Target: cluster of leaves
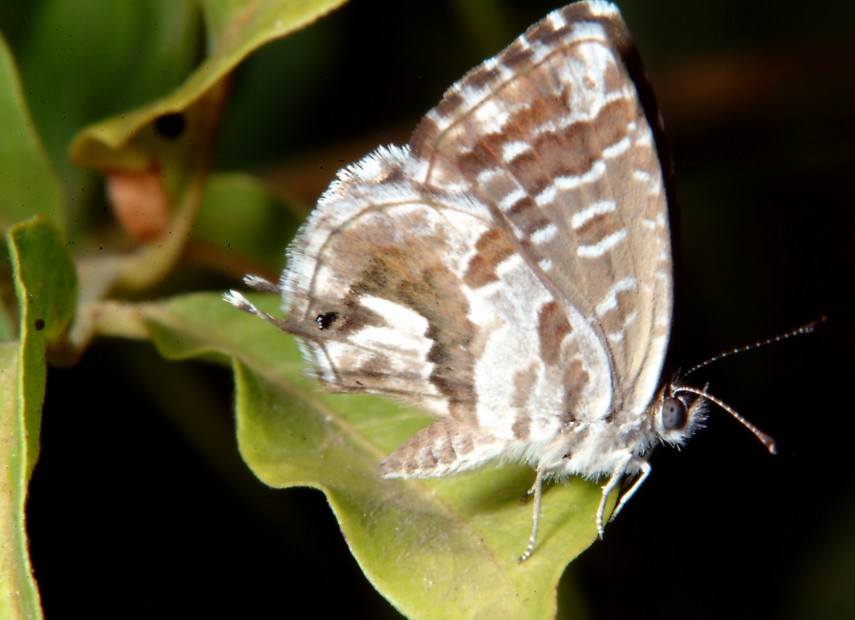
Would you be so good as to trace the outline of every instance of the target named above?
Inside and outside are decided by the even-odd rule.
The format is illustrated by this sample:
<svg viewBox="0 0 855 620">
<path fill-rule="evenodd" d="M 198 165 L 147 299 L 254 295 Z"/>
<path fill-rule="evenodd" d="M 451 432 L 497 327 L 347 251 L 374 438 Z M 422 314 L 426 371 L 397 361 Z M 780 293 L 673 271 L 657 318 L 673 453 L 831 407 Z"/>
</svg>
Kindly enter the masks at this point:
<svg viewBox="0 0 855 620">
<path fill-rule="evenodd" d="M 322 395 L 302 377 L 300 356 L 291 338 L 223 303 L 219 292 L 174 295 L 155 302 L 133 302 L 180 269 L 188 244 L 206 245 L 232 273 L 274 269 L 298 221 L 283 211 L 260 181 L 249 176 L 211 172 L 211 159 L 222 124 L 231 71 L 258 47 L 308 26 L 345 0 L 294 2 L 226 0 L 131 3 L 80 0 L 37 3 L 26 18 L 39 25 L 17 62 L 6 41 L 0 40 L 0 213 L 6 243 L 2 259 L 3 302 L 0 306 L 0 555 L 0 618 L 41 617 L 39 594 L 28 557 L 24 513 L 28 484 L 39 453 L 39 432 L 48 363 L 74 364 L 94 338 L 109 336 L 149 340 L 166 359 L 200 358 L 233 366 L 236 386 L 238 442 L 243 460 L 263 482 L 278 489 L 303 484 L 325 492 L 352 551 L 369 581 L 403 613 L 416 617 L 547 617 L 555 614 L 555 586 L 566 564 L 594 540 L 593 515 L 600 491 L 589 483 L 555 487 L 545 494 L 540 545 L 535 557 L 520 567 L 515 563 L 530 529 L 530 510 L 518 501 L 532 481 L 531 471 L 509 466 L 436 482 L 382 481 L 378 474 L 378 460 L 426 422 L 424 415 L 374 398 Z M 68 20 L 108 25 L 109 31 L 91 33 L 83 53 L 64 57 L 51 33 Z M 139 65 L 132 82 L 117 74 L 110 58 L 123 55 L 135 45 Z M 124 100 L 149 102 L 90 125 L 102 111 L 98 102 Z M 106 222 L 90 190 L 104 183 L 114 216 Z M 253 301 L 275 313 L 276 300 L 260 296 Z M 32 100 L 27 93 L 49 92 L 52 100 Z"/>
</svg>

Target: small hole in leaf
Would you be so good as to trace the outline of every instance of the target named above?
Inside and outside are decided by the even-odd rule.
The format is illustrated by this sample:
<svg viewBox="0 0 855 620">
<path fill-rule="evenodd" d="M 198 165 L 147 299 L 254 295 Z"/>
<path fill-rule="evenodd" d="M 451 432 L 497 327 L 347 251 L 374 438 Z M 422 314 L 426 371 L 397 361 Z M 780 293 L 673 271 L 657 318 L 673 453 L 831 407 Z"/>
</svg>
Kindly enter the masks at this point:
<svg viewBox="0 0 855 620">
<path fill-rule="evenodd" d="M 169 113 L 158 117 L 155 121 L 155 130 L 163 137 L 169 139 L 174 139 L 179 137 L 184 131 L 186 127 L 186 120 L 184 115 L 180 113 Z"/>
</svg>

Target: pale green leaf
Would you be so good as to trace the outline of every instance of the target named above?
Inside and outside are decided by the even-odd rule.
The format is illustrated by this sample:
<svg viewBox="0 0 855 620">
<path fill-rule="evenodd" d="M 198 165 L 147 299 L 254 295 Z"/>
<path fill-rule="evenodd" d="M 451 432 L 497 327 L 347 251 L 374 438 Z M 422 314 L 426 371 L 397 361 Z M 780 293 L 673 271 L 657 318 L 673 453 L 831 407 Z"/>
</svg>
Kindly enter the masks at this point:
<svg viewBox="0 0 855 620">
<path fill-rule="evenodd" d="M 69 252 L 59 232 L 51 222 L 40 216 L 10 228 L 7 239 L 13 270 L 15 289 L 19 303 L 19 342 L 10 341 L 0 344 L 0 459 L 2 463 L 0 482 L 0 529 L 3 543 L 0 547 L 0 612 L 3 618 L 37 618 L 41 616 L 39 597 L 28 559 L 24 512 L 28 483 L 38 455 L 42 405 L 44 401 L 48 349 L 60 346 L 74 316 L 76 301 L 76 276 Z"/>
<path fill-rule="evenodd" d="M 84 193 L 80 187 L 87 182 L 81 170 L 72 166 L 67 154 L 71 138 L 85 125 L 120 111 L 137 106 L 176 87 L 198 61 L 198 52 L 203 35 L 195 0 L 120 2 L 112 0 L 39 0 L 15 8 L 23 13 L 16 20 L 14 12 L 3 25 L 12 38 L 32 112 L 54 166 L 59 170 L 71 198 L 72 226 L 81 225 L 77 218 L 86 204 L 96 198 L 97 192 Z"/>
<path fill-rule="evenodd" d="M 41 614 L 38 592 L 29 561 L 24 523 L 24 503 L 26 496 L 26 459 L 25 436 L 19 387 L 20 368 L 19 345 L 15 342 L 1 342 L 0 347 L 0 461 L 2 465 L 0 472 L 0 551 L 0 619 L 9 620 L 40 618 Z"/>
<path fill-rule="evenodd" d="M 61 187 L 40 142 L 37 131 L 27 108 L 20 81 L 11 53 L 0 32 L 0 126 L 3 135 L 0 141 L 0 230 L 5 231 L 13 224 L 38 214 L 44 215 L 59 226 L 64 227 Z"/>
<path fill-rule="evenodd" d="M 346 0 L 314 0 L 303 2 L 283 2 L 276 0 L 209 0 L 201 3 L 209 32 L 208 56 L 184 82 L 170 93 L 144 106 L 95 124 L 82 131 L 72 143 L 71 156 L 80 165 L 106 170 L 114 168 L 127 169 L 139 169 L 148 164 L 157 148 L 157 136 L 151 135 L 151 124 L 165 114 L 184 113 L 192 128 L 195 115 L 205 116 L 207 107 L 198 103 L 206 99 L 218 101 L 231 71 L 248 55 L 264 44 L 300 29 L 341 5 Z"/>
<path fill-rule="evenodd" d="M 535 555 L 522 565 L 516 562 L 530 534 L 532 506 L 520 502 L 533 480 L 532 470 L 516 465 L 494 466 L 441 480 L 423 481 L 383 480 L 379 474 L 379 460 L 431 419 L 424 414 L 377 397 L 327 394 L 303 376 L 303 363 L 293 339 L 257 318 L 236 311 L 215 296 L 199 294 L 142 310 L 160 352 L 173 360 L 194 357 L 222 360 L 226 355 L 234 358 L 239 446 L 244 459 L 260 479 L 272 487 L 310 486 L 324 491 L 351 550 L 369 581 L 401 611 L 414 618 L 476 617 L 481 618 L 550 618 L 556 614 L 556 585 L 566 565 L 596 539 L 594 516 L 601 493 L 596 485 L 578 480 L 546 487 L 541 533 Z M 275 312 L 276 300 L 268 295 L 253 297 L 266 310 Z"/>
<path fill-rule="evenodd" d="M 297 231 L 303 216 L 296 215 L 297 208 L 286 208 L 261 181 L 249 175 L 236 173 L 209 176 L 201 209 L 193 227 L 191 240 L 197 246 L 201 245 L 212 252 L 216 249 L 226 249 L 229 255 L 222 261 L 223 269 L 233 272 L 235 279 L 246 273 L 266 274 L 273 278 L 277 277 L 285 259 L 284 248 Z"/>
</svg>

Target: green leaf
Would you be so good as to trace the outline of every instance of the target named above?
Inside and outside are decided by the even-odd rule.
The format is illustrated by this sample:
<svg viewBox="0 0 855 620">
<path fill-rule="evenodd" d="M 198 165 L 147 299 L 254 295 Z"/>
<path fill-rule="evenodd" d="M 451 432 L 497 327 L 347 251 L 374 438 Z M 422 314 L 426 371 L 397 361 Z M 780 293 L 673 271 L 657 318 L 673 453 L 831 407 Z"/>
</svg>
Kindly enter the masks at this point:
<svg viewBox="0 0 855 620">
<path fill-rule="evenodd" d="M 287 35 L 309 24 L 323 15 L 343 4 L 345 0 L 315 0 L 303 2 L 282 2 L 278 0 L 208 0 L 201 3 L 208 30 L 208 57 L 177 89 L 159 99 L 144 106 L 88 127 L 75 138 L 71 147 L 71 158 L 81 165 L 106 170 L 118 168 L 137 170 L 145 166 L 157 150 L 157 139 L 147 130 L 155 120 L 169 113 L 187 113 L 190 126 L 194 125 L 193 116 L 197 114 L 204 116 L 205 107 L 196 105 L 206 97 L 217 99 L 225 88 L 225 81 L 235 66 L 254 50 L 268 42 Z"/>
<path fill-rule="evenodd" d="M 67 152 L 72 137 L 87 124 L 150 100 L 177 86 L 196 63 L 203 35 L 196 1 L 178 0 L 147 2 L 117 2 L 110 0 L 42 0 L 36 3 L 19 3 L 28 7 L 18 19 L 11 18 L 2 26 L 10 29 L 33 114 L 54 165 L 59 171 L 74 202 L 70 207 L 78 209 L 97 196 L 97 192 L 82 193 L 80 186 L 85 182 L 84 173 L 68 161 Z"/>
<path fill-rule="evenodd" d="M 38 440 L 46 370 L 47 351 L 61 348 L 75 314 L 76 307 L 77 279 L 74 263 L 60 232 L 45 218 L 38 216 L 26 222 L 13 226 L 8 233 L 8 243 L 13 264 L 15 289 L 19 303 L 21 353 L 24 418 L 27 435 L 27 480 L 38 456 Z"/>
<path fill-rule="evenodd" d="M 43 148 L 28 109 L 12 55 L 0 32 L 0 125 L 3 129 L 3 136 L 0 140 L 0 230 L 5 232 L 14 224 L 38 214 L 45 216 L 61 227 L 65 225 L 61 186 Z M 4 305 L 0 309 L 0 341 L 13 338 L 16 318 L 11 310 Z M 6 267 L 7 257 L 5 245 L 0 254 L 0 268 Z"/>
<path fill-rule="evenodd" d="M 110 290 L 133 292 L 143 291 L 163 280 L 181 257 L 196 220 L 220 127 L 222 111 L 228 94 L 227 81 L 231 70 L 253 50 L 275 38 L 284 36 L 306 25 L 340 4 L 345 0 L 318 0 L 297 3 L 291 2 L 234 0 L 225 2 L 210 1 L 202 4 L 209 30 L 209 55 L 185 81 L 170 93 L 144 106 L 92 125 L 80 132 L 71 144 L 70 155 L 77 164 L 105 171 L 114 210 L 131 236 L 142 241 L 133 252 L 95 257 L 81 262 L 83 299 L 100 299 Z M 92 336 L 87 322 L 81 321 L 74 335 L 74 342 L 81 346 Z M 140 228 L 132 221 L 141 211 L 145 214 Z"/>
<path fill-rule="evenodd" d="M 224 270 L 232 271 L 236 279 L 246 273 L 265 274 L 276 279 L 285 259 L 284 248 L 297 230 L 304 216 L 296 214 L 297 208 L 286 208 L 261 181 L 247 174 L 227 174 L 217 174 L 209 177 L 202 206 L 192 232 L 192 241 L 207 248 L 227 248 L 229 253 L 228 262 L 223 261 Z"/>
<path fill-rule="evenodd" d="M 64 227 L 61 186 L 41 145 L 35 126 L 29 113 L 20 82 L 11 53 L 0 32 L 0 125 L 3 135 L 0 141 L 0 229 L 6 231 L 13 224 L 38 214 L 44 215 L 59 226 Z"/>
<path fill-rule="evenodd" d="M 0 458 L 3 466 L 0 478 L 0 527 L 3 543 L 0 547 L 0 610 L 5 618 L 41 618 L 38 593 L 28 559 L 24 514 L 27 486 L 38 456 L 42 406 L 44 401 L 47 356 L 49 349 L 60 345 L 74 316 L 76 300 L 76 275 L 71 258 L 59 232 L 51 222 L 40 216 L 11 228 L 8 233 L 8 241 L 20 311 L 19 341 L 0 343 Z"/>
<path fill-rule="evenodd" d="M 303 376 L 303 364 L 294 340 L 259 319 L 233 310 L 217 297 L 199 294 L 142 310 L 156 345 L 164 356 L 174 359 L 194 357 L 222 360 L 226 356 L 233 357 L 237 390 L 238 445 L 245 460 L 259 478 L 271 487 L 311 486 L 325 492 L 351 550 L 369 581 L 404 614 L 417 618 L 494 617 L 550 618 L 556 614 L 556 585 L 566 565 L 596 539 L 594 517 L 600 498 L 600 489 L 592 483 L 574 479 L 567 483 L 549 485 L 544 495 L 541 532 L 534 556 L 522 565 L 516 562 L 530 535 L 532 506 L 520 502 L 535 477 L 530 469 L 514 465 L 494 466 L 441 480 L 421 481 L 383 480 L 379 474 L 379 461 L 400 443 L 431 420 L 424 414 L 377 397 L 327 394 Z M 272 313 L 278 301 L 271 296 L 254 296 L 253 300 Z"/>
<path fill-rule="evenodd" d="M 4 467 L 0 473 L 0 536 L 3 542 L 0 546 L 0 616 L 5 620 L 10 619 L 41 618 L 38 592 L 29 561 L 24 523 L 24 503 L 26 495 L 26 467 L 25 430 L 21 413 L 19 386 L 20 367 L 19 348 L 16 342 L 2 342 L 0 346 L 0 459 Z"/>
</svg>

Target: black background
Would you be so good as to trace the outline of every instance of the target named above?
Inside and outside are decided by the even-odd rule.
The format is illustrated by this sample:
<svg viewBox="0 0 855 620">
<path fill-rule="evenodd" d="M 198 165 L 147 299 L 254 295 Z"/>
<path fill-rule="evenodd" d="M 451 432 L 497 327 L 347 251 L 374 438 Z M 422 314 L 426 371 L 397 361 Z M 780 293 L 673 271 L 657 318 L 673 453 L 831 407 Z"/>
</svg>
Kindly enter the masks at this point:
<svg viewBox="0 0 855 620">
<path fill-rule="evenodd" d="M 585 607 L 592 618 L 842 617 L 855 615 L 855 504 L 851 469 L 852 281 L 855 28 L 852 9 L 847 2 L 639 1 L 621 3 L 660 100 L 674 157 L 682 217 L 679 331 L 675 335 L 675 359 L 688 365 L 731 346 L 765 338 L 826 314 L 829 322 L 819 333 L 722 362 L 705 373 L 712 391 L 778 440 L 781 454 L 772 458 L 752 436 L 721 411 L 712 411 L 708 427 L 681 452 L 659 449 L 652 459 L 654 473 L 605 536 L 570 566 L 561 590 L 562 609 Z M 266 490 L 241 464 L 233 443 L 229 374 L 218 368 L 160 362 L 147 346 L 101 341 L 73 368 L 51 371 L 43 425 L 42 455 L 32 483 L 28 514 L 33 564 L 48 617 L 62 617 L 70 611 L 132 609 L 154 613 L 242 610 L 244 617 L 288 615 L 308 604 L 315 615 L 342 613 L 357 617 L 396 617 L 396 613 L 368 584 L 349 554 L 322 494 L 307 490 Z M 277 171 L 284 160 L 283 176 L 309 159 L 316 174 L 304 192 L 317 195 L 338 167 L 387 140 L 403 142 L 420 117 L 453 81 L 557 5 L 548 2 L 484 3 L 495 22 L 473 29 L 453 3 L 355 1 L 300 34 L 256 54 L 239 74 L 219 167 Z M 165 402 L 149 392 L 152 366 L 168 377 L 175 396 Z M 69 410 L 86 393 L 87 410 Z"/>
</svg>

